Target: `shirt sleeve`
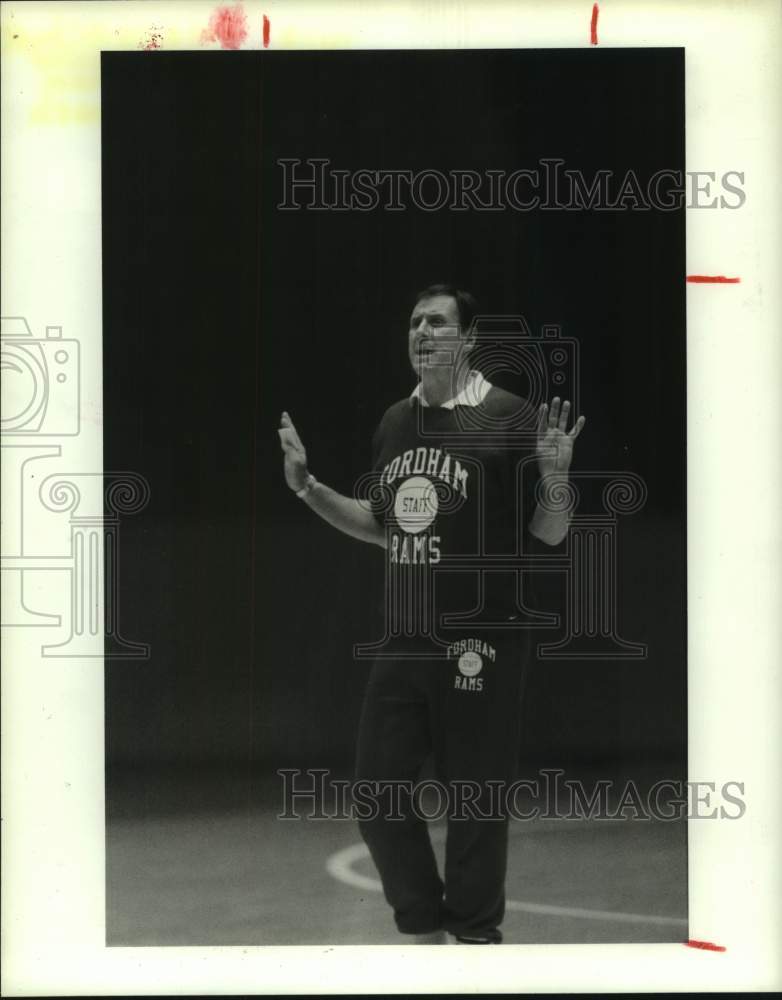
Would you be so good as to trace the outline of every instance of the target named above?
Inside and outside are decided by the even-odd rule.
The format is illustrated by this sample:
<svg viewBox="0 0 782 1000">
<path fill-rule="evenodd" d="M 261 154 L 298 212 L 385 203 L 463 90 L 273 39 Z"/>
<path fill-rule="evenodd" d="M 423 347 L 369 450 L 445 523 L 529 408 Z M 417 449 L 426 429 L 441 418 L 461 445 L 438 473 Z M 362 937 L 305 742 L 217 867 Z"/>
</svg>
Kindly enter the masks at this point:
<svg viewBox="0 0 782 1000">
<path fill-rule="evenodd" d="M 383 449 L 385 416 L 378 425 L 373 435 L 371 445 L 371 471 L 365 478 L 365 483 L 362 493 L 363 498 L 369 503 L 370 510 L 379 524 L 384 525 L 389 499 L 389 489 L 381 484 L 380 480 L 382 469 L 380 458 Z"/>
<path fill-rule="evenodd" d="M 545 542 L 533 535 L 530 530 L 530 526 L 537 504 L 537 490 L 541 479 L 537 461 L 531 460 L 525 466 L 522 486 L 524 519 L 524 551 L 531 555 L 559 555 L 565 553 L 567 542 L 567 534 L 560 543 L 553 545 Z"/>
</svg>

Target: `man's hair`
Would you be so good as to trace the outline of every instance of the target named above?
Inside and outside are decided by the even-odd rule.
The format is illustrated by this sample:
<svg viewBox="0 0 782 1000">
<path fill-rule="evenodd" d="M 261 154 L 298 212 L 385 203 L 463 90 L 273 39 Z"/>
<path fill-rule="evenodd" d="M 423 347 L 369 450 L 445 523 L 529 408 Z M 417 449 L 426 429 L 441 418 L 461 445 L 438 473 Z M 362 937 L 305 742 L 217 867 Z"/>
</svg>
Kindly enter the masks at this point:
<svg viewBox="0 0 782 1000">
<path fill-rule="evenodd" d="M 461 334 L 466 337 L 470 332 L 474 319 L 478 313 L 479 309 L 477 301 L 472 294 L 448 283 L 432 284 L 419 292 L 416 297 L 414 305 L 418 304 L 422 299 L 438 296 L 448 296 L 453 298 L 456 302 L 459 315 Z"/>
</svg>

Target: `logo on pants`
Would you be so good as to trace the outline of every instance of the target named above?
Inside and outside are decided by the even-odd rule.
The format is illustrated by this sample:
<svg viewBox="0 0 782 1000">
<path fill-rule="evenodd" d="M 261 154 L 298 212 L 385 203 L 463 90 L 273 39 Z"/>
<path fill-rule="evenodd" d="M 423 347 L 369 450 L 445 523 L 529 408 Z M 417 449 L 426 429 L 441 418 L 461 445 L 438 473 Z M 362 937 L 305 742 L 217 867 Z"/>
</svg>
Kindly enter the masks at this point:
<svg viewBox="0 0 782 1000">
<path fill-rule="evenodd" d="M 495 648 L 480 640 L 462 640 L 451 644 L 448 655 L 458 656 L 457 664 L 459 673 L 454 677 L 454 688 L 463 691 L 483 691 L 483 678 L 479 676 L 482 671 L 485 657 L 493 662 L 496 656 Z"/>
</svg>

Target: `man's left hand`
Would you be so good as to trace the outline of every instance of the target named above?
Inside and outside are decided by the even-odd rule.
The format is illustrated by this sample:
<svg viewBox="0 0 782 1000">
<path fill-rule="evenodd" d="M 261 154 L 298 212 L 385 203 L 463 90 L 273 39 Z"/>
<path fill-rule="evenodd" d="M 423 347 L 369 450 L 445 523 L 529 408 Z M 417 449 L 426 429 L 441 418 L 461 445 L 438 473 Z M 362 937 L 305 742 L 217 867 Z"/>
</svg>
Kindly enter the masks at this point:
<svg viewBox="0 0 782 1000">
<path fill-rule="evenodd" d="M 537 453 L 539 468 L 542 476 L 566 474 L 571 464 L 574 443 L 585 423 L 584 415 L 578 418 L 570 431 L 566 431 L 571 405 L 567 399 L 560 407 L 560 397 L 554 397 L 550 407 L 544 403 L 539 409 L 539 416 L 537 432 Z"/>
</svg>

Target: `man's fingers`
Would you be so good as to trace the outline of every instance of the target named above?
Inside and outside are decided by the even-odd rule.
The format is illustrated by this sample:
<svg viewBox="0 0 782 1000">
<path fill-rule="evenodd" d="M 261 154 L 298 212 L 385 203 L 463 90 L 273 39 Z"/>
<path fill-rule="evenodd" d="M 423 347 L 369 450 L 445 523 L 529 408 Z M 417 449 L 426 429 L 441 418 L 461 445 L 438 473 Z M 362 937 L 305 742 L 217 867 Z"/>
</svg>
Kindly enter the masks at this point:
<svg viewBox="0 0 782 1000">
<path fill-rule="evenodd" d="M 295 427 L 287 411 L 283 411 L 281 418 L 281 424 L 282 428 L 287 430 L 292 434 L 292 439 L 300 450 L 304 451 L 304 447 L 299 437 Z"/>
<path fill-rule="evenodd" d="M 538 422 L 537 429 L 539 434 L 544 434 L 547 424 L 547 412 L 548 408 L 546 402 L 540 405 L 538 412 Z"/>
<path fill-rule="evenodd" d="M 549 411 L 548 428 L 556 428 L 559 417 L 560 405 L 560 398 L 556 395 L 552 401 L 552 403 Z"/>
<path fill-rule="evenodd" d="M 294 431 L 290 427 L 277 429 L 282 449 L 287 452 L 292 452 L 296 454 L 303 454 L 304 450 Z"/>
<path fill-rule="evenodd" d="M 563 432 L 566 430 L 570 409 L 570 402 L 566 400 L 562 406 L 558 421 L 558 429 Z"/>
<path fill-rule="evenodd" d="M 584 425 L 586 420 L 585 416 L 580 416 L 569 433 L 569 437 L 574 440 L 579 434 Z"/>
</svg>

